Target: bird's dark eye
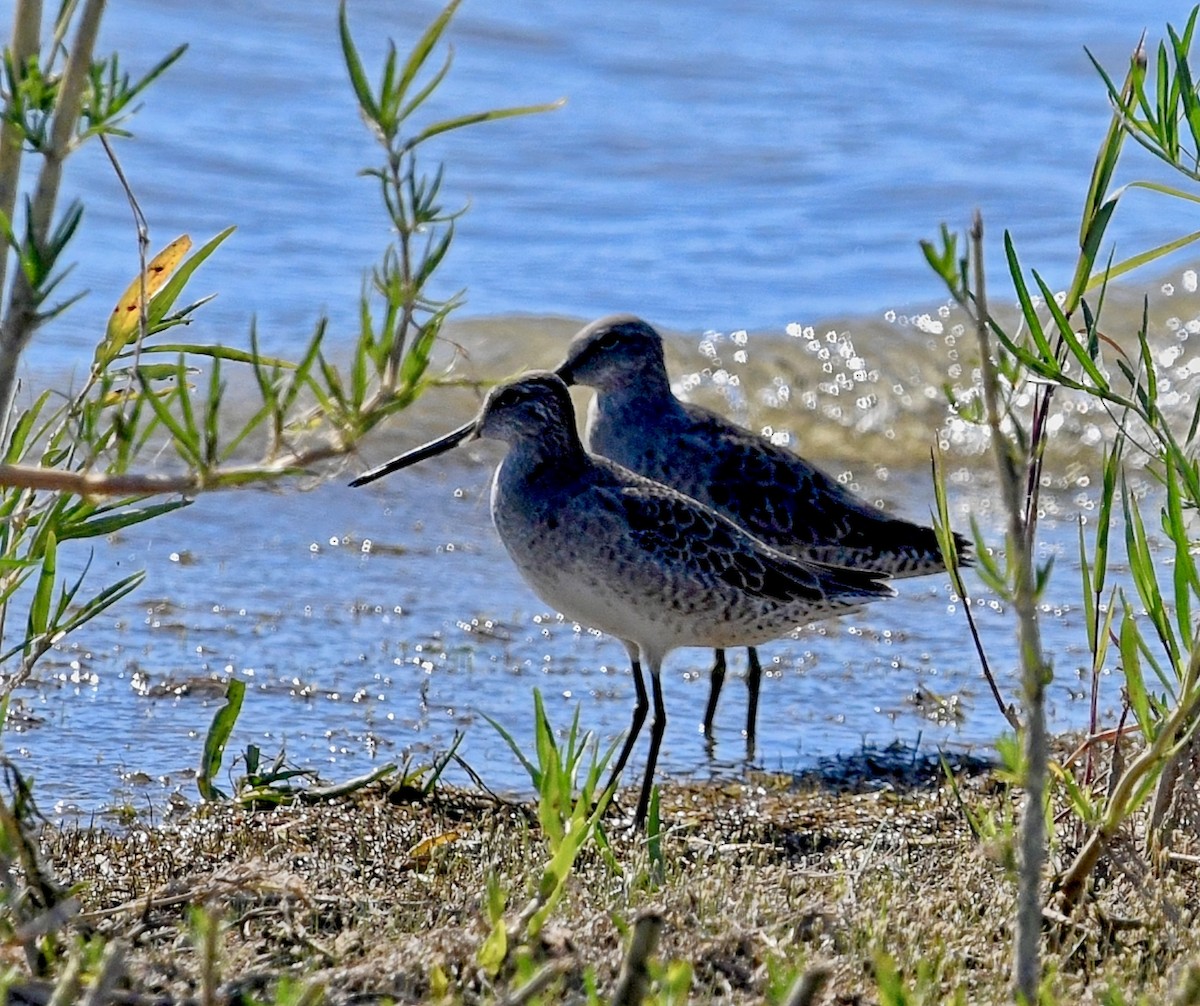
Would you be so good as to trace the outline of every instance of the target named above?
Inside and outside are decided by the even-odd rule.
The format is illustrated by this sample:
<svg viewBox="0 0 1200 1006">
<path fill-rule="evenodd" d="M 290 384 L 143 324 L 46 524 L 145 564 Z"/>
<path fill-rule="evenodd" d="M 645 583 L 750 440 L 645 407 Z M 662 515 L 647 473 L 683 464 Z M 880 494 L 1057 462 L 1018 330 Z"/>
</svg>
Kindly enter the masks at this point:
<svg viewBox="0 0 1200 1006">
<path fill-rule="evenodd" d="M 515 405 L 520 401 L 522 396 L 516 389 L 508 388 L 498 394 L 494 400 L 494 405 L 498 407 L 511 407 Z"/>
<path fill-rule="evenodd" d="M 610 350 L 616 347 L 619 343 L 620 339 L 618 333 L 610 331 L 598 340 L 597 346 L 602 350 Z"/>
</svg>

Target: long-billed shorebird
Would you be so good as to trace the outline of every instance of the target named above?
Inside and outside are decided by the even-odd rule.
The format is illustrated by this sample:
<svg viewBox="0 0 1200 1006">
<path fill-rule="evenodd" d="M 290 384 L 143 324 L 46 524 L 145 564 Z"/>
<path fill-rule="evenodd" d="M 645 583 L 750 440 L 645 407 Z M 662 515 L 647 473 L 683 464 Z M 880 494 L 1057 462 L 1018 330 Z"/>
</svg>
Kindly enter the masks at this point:
<svg viewBox="0 0 1200 1006">
<path fill-rule="evenodd" d="M 555 371 L 566 383 L 590 386 L 597 392 L 589 408 L 586 430 L 587 449 L 657 482 L 669 485 L 728 516 L 761 540 L 785 553 L 902 578 L 943 571 L 945 567 L 934 529 L 894 517 L 860 499 L 817 468 L 791 452 L 703 407 L 678 400 L 670 389 L 661 336 L 645 321 L 624 313 L 603 318 L 585 327 L 573 338 L 563 363 Z M 748 661 L 749 704 L 746 723 L 747 753 L 753 755 L 761 666 L 756 651 L 750 647 Z M 711 744 L 713 719 L 726 668 L 724 651 L 717 648 L 703 730 Z M 960 555 L 965 551 L 965 539 L 954 536 Z"/>
<path fill-rule="evenodd" d="M 650 669 L 654 707 L 649 754 L 634 822 L 644 824 L 666 717 L 659 678 L 663 660 L 674 648 L 750 646 L 773 639 L 797 625 L 893 593 L 881 573 L 791 557 L 767 545 L 713 509 L 681 493 L 586 452 L 576 430 L 571 399 L 563 381 L 549 372 L 534 372 L 492 389 L 475 421 L 373 469 L 350 483 L 358 486 L 448 450 L 470 437 L 502 440 L 509 449 L 494 473 L 490 512 L 501 539 L 518 570 L 543 601 L 575 620 L 621 639 L 630 657 L 638 697 L 633 719 L 609 781 L 611 787 L 623 769 L 650 708 L 641 667 Z"/>
</svg>

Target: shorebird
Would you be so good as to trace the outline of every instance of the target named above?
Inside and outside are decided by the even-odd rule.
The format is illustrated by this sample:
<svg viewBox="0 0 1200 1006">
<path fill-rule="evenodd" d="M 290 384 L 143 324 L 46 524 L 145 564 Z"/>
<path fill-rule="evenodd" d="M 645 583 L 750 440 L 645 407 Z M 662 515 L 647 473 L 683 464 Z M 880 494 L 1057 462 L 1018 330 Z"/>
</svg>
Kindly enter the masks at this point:
<svg viewBox="0 0 1200 1006">
<path fill-rule="evenodd" d="M 896 518 L 862 500 L 803 458 L 703 407 L 678 400 L 670 389 L 661 337 L 645 320 L 621 313 L 600 319 L 583 328 L 571 341 L 564 361 L 555 372 L 567 383 L 595 388 L 586 423 L 586 448 L 644 476 L 670 486 L 723 513 L 764 542 L 789 554 L 902 578 L 943 571 L 945 567 L 934 529 Z M 748 649 L 749 703 L 746 724 L 747 756 L 753 757 L 761 667 L 755 648 Z M 725 653 L 717 648 L 703 727 L 706 739 L 712 744 L 712 723 L 726 671 Z M 965 554 L 966 540 L 954 535 L 959 555 Z"/>
<path fill-rule="evenodd" d="M 491 389 L 476 420 L 359 476 L 350 484 L 356 487 L 443 452 L 470 438 L 502 440 L 508 449 L 493 478 L 490 509 L 497 532 L 520 573 L 541 599 L 572 619 L 612 635 L 622 642 L 630 657 L 638 698 L 631 725 L 609 779 L 609 787 L 619 778 L 650 706 L 641 668 L 650 672 L 654 711 L 648 757 L 634 823 L 644 824 L 666 717 L 660 679 L 663 660 L 674 648 L 746 646 L 764 642 L 816 617 L 846 610 L 893 592 L 882 574 L 790 557 L 768 545 L 703 503 L 585 451 L 576 428 L 572 403 L 566 385 L 554 374 L 536 371 Z"/>
</svg>

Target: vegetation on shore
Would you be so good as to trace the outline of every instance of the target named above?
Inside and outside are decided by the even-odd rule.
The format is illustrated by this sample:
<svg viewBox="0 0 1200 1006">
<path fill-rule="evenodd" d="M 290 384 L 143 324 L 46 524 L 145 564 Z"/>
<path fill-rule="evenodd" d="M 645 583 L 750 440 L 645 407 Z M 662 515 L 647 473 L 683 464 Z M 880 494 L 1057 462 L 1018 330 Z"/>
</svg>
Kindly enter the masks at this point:
<svg viewBox="0 0 1200 1006">
<path fill-rule="evenodd" d="M 125 980 L 141 1002 L 615 1002 L 618 982 L 638 919 L 661 920 L 658 942 L 646 962 L 650 1002 L 933 1004 L 1006 1001 L 1012 928 L 1011 846 L 1001 833 L 977 834 L 971 822 L 1012 820 L 1019 809 L 1013 790 L 993 771 L 963 765 L 948 786 L 937 762 L 914 761 L 913 751 L 896 751 L 889 760 L 894 776 L 848 787 L 823 779 L 758 776 L 723 785 L 670 785 L 662 790 L 663 833 L 657 856 L 642 837 L 614 823 L 603 848 L 592 844 L 575 863 L 563 896 L 544 926 L 501 968 L 489 956 L 499 920 L 525 907 L 520 901 L 497 914 L 496 891 L 536 891 L 546 848 L 535 808 L 474 792 L 443 790 L 411 803 L 412 793 L 380 783 L 339 802 L 260 810 L 225 803 L 202 807 L 177 824 L 120 829 L 50 828 L 42 836 L 46 867 L 79 899 L 74 929 L 87 935 L 73 948 L 69 940 L 44 979 L 13 969 L 9 991 L 41 1002 L 73 953 L 82 956 L 81 990 L 101 971 L 100 946 L 122 946 Z M 1141 817 L 1118 833 L 1086 913 L 1054 927 L 1044 951 L 1049 1003 L 1195 1003 L 1194 936 L 1200 884 L 1194 836 L 1151 871 L 1140 853 Z M 1052 868 L 1064 865 L 1076 844 L 1066 835 L 1052 853 Z M 824 983 L 820 998 L 794 998 L 806 976 Z"/>
<path fill-rule="evenodd" d="M 1108 224 L 1132 192 L 1189 204 L 1200 203 L 1200 95 L 1190 67 L 1196 12 L 1149 57 L 1139 44 L 1121 81 L 1096 66 L 1114 110 L 1084 197 L 1076 269 L 1062 292 L 1026 266 L 1006 236 L 1006 274 L 1018 311 L 1013 324 L 996 317 L 984 267 L 981 219 L 972 224 L 963 250 L 950 229 L 922 247 L 979 342 L 976 367 L 948 392 L 956 419 L 988 430 L 1007 522 L 1003 542 L 991 543 L 974 527 L 980 581 L 1012 611 L 1024 675 L 1020 696 L 1002 695 L 977 633 L 977 655 L 1014 734 L 998 742 L 1002 767 L 979 775 L 937 765 L 927 778 L 850 794 L 760 777 L 727 789 L 674 787 L 654 799 L 646 835 L 625 830 L 597 787 L 606 757 L 577 724 L 556 731 L 535 701 L 536 750 L 517 751 L 538 796 L 527 806 L 438 786 L 438 766 L 388 769 L 334 790 L 315 790 L 302 774 L 246 751 L 244 776 L 227 795 L 214 782 L 240 701 L 237 681 L 209 731 L 199 778 L 205 803 L 179 823 L 114 832 L 41 826 L 26 783 L 6 765 L 8 798 L 0 803 L 0 937 L 9 951 L 0 983 L 16 1002 L 235 1002 L 397 1001 L 510 1003 L 767 1002 L 849 1002 L 1200 1003 L 1200 967 L 1192 945 L 1200 854 L 1196 846 L 1200 653 L 1193 615 L 1200 589 L 1189 519 L 1200 506 L 1200 399 L 1187 422 L 1166 406 L 1149 332 L 1109 332 L 1103 319 L 1107 283 L 1199 239 L 1200 231 L 1118 260 L 1105 243 Z M 184 53 L 181 47 L 136 80 L 93 51 L 103 0 L 66 3 L 45 33 L 40 0 L 19 0 L 3 62 L 0 170 L 0 628 L 7 697 L 53 646 L 138 586 L 138 574 L 97 586 L 83 573 L 63 576 L 65 552 L 186 505 L 186 495 L 294 474 L 341 455 L 429 386 L 430 349 L 460 298 L 434 303 L 424 291 L 451 246 L 457 213 L 440 205 L 441 167 L 426 173 L 417 156 L 433 135 L 554 106 L 495 110 L 418 123 L 451 63 L 429 68 L 459 1 L 452 0 L 405 55 L 391 47 L 373 86 L 342 6 L 337 29 L 351 88 L 383 159 L 369 170 L 395 237 L 366 277 L 349 365 L 337 368 L 324 353 L 327 323 L 319 319 L 298 361 L 263 358 L 251 328 L 248 350 L 174 341 L 206 299 L 178 306 L 196 271 L 230 234 L 227 229 L 192 251 L 185 235 L 148 260 L 148 227 L 114 149 L 135 100 Z M 1038 639 L 1037 606 L 1058 583 L 1037 556 L 1039 500 L 1055 412 L 1065 391 L 1088 398 L 1109 418 L 1111 436 L 1098 468 L 1099 518 L 1079 534 L 1092 694 L 1108 672 L 1122 676 L 1126 705 L 1117 723 L 1094 721 L 1075 751 L 1055 753 L 1045 731 L 1044 691 L 1055 664 Z M 102 142 L 129 197 L 139 273 L 98 338 L 87 380 L 67 396 L 45 389 L 17 401 L 15 373 L 29 341 L 71 306 L 64 261 L 83 208 L 57 205 L 63 164 L 86 141 Z M 1136 181 L 1114 187 L 1118 164 L 1129 139 L 1179 173 L 1179 187 Z M 243 368 L 261 395 L 252 416 L 232 428 L 222 404 L 229 369 Z M 1160 482 L 1160 497 L 1142 503 L 1125 486 L 1132 462 Z M 950 500 L 935 456 L 940 522 L 948 539 Z M 138 466 L 164 443 L 172 461 L 154 472 Z M 1132 588 L 1113 585 L 1118 562 L 1131 570 Z"/>
</svg>

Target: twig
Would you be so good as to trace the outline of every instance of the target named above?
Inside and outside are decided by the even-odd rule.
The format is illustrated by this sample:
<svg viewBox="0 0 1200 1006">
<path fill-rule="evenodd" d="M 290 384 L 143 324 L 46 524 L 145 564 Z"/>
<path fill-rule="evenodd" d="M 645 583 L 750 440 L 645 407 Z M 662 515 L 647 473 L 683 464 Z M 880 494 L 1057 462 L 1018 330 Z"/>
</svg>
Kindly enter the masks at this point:
<svg viewBox="0 0 1200 1006">
<path fill-rule="evenodd" d="M 1013 603 L 1016 612 L 1025 716 L 1024 747 L 1026 765 L 1024 802 L 1019 839 L 1019 882 L 1014 953 L 1014 993 L 1033 1003 L 1040 980 L 1041 893 L 1040 884 L 1045 852 L 1044 800 L 1048 757 L 1044 700 L 1048 671 L 1041 644 L 1036 605 L 1036 584 L 1026 512 L 1027 500 L 1022 500 L 1022 467 L 1028 459 L 1018 457 L 1013 444 L 1004 431 L 998 371 L 991 352 L 983 256 L 983 225 L 981 213 L 976 212 L 970 232 L 972 269 L 975 281 L 976 329 L 981 351 L 981 368 L 991 439 L 1008 521 L 1007 546 L 1013 553 Z"/>
<path fill-rule="evenodd" d="M 830 976 L 830 968 L 822 963 L 810 968 L 794 982 L 783 1001 L 783 1006 L 810 1006 L 827 982 Z"/>
<path fill-rule="evenodd" d="M 47 1006 L 69 1006 L 76 1001 L 83 968 L 81 951 L 75 947 L 70 954 L 65 969 L 55 984 L 53 993 Z"/>
<path fill-rule="evenodd" d="M 147 253 L 149 245 L 149 225 L 133 190 L 107 137 L 101 132 L 99 139 L 106 153 L 129 202 L 136 229 L 139 265 L 138 324 L 138 337 L 135 344 L 131 371 L 137 373 L 140 361 L 142 346 L 147 336 L 148 310 L 147 283 Z M 134 390 L 134 383 L 130 380 L 125 390 L 122 407 L 127 403 Z"/>
<path fill-rule="evenodd" d="M 630 944 L 611 1001 L 611 1006 L 641 1006 L 649 983 L 648 959 L 656 952 L 664 921 L 662 916 L 657 910 L 649 909 L 640 913 L 635 920 Z"/>
<path fill-rule="evenodd" d="M 6 220 L 13 221 L 24 145 L 20 126 L 16 121 L 6 120 L 0 126 L 0 212 Z M 41 0 L 18 0 L 15 8 L 10 58 L 17 73 L 22 73 L 29 59 L 37 54 L 42 14 Z M 0 291 L 5 290 L 10 251 L 6 234 L 0 232 Z"/>
<path fill-rule="evenodd" d="M 1160 726 L 1152 742 L 1133 759 L 1115 784 L 1104 816 L 1063 876 L 1060 891 L 1060 904 L 1063 914 L 1069 914 L 1082 898 L 1087 879 L 1108 842 L 1117 832 L 1135 791 L 1143 778 L 1161 764 L 1169 748 L 1176 744 L 1188 724 L 1195 725 L 1194 715 L 1200 707 L 1200 642 L 1191 652 L 1188 665 L 1179 687 L 1180 702 Z"/>
<path fill-rule="evenodd" d="M 100 971 L 84 999 L 81 1006 L 105 1006 L 110 1000 L 110 994 L 124 973 L 125 947 L 120 941 L 113 941 L 106 946 L 102 957 Z"/>
<path fill-rule="evenodd" d="M 170 494 L 192 495 L 204 491 L 232 488 L 271 478 L 306 474 L 308 468 L 318 463 L 342 457 L 348 452 L 346 447 L 330 443 L 259 464 L 161 475 L 142 473 L 111 474 L 99 472 L 62 470 L 30 465 L 0 464 L 0 486 L 73 493 L 82 496 L 120 496 Z"/>
<path fill-rule="evenodd" d="M 574 965 L 574 961 L 570 959 L 549 962 L 541 968 L 519 989 L 499 1001 L 498 1006 L 523 1006 L 536 996 L 547 989 L 552 982 L 570 970 Z"/>
<path fill-rule="evenodd" d="M 40 255 L 45 251 L 58 197 L 64 162 L 72 147 L 92 64 L 92 56 L 104 7 L 104 0 L 86 0 L 61 80 L 47 147 L 43 151 L 43 161 L 28 214 L 32 251 Z M 0 442 L 6 442 L 17 380 L 17 368 L 20 357 L 42 319 L 37 310 L 37 295 L 24 272 L 18 269 L 11 284 L 7 309 L 0 324 Z"/>
<path fill-rule="evenodd" d="M 92 472 L 70 471 L 24 465 L 0 465 L 0 486 L 73 493 L 82 496 L 176 494 L 191 495 L 204 487 L 198 474 L 189 473 L 176 475 L 130 474 L 116 475 Z"/>
<path fill-rule="evenodd" d="M 1062 767 L 1067 768 L 1083 754 L 1091 749 L 1095 744 L 1103 742 L 1114 742 L 1125 736 L 1140 734 L 1142 729 L 1137 724 L 1129 726 L 1117 727 L 1090 734 L 1063 760 Z"/>
</svg>

